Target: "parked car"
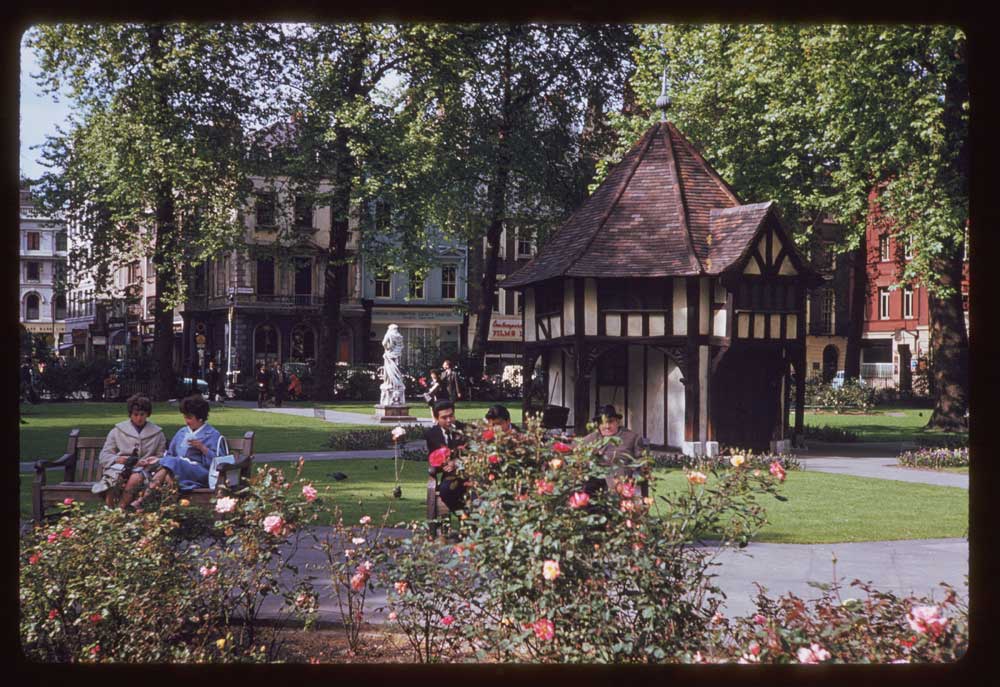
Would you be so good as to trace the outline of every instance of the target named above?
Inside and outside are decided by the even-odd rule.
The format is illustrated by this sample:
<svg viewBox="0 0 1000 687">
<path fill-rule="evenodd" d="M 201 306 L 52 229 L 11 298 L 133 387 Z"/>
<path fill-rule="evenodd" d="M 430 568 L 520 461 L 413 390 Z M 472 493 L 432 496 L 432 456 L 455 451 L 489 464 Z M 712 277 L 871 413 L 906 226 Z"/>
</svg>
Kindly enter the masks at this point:
<svg viewBox="0 0 1000 687">
<path fill-rule="evenodd" d="M 206 380 L 202 379 L 197 379 L 196 382 L 198 392 L 204 394 L 208 393 L 208 384 Z M 180 382 L 185 389 L 190 389 L 192 381 L 190 377 L 184 377 Z"/>
<path fill-rule="evenodd" d="M 842 388 L 845 381 L 845 370 L 838 370 L 831 381 L 831 386 L 836 389 Z M 861 386 L 868 386 L 864 379 L 858 376 L 857 383 Z"/>
</svg>

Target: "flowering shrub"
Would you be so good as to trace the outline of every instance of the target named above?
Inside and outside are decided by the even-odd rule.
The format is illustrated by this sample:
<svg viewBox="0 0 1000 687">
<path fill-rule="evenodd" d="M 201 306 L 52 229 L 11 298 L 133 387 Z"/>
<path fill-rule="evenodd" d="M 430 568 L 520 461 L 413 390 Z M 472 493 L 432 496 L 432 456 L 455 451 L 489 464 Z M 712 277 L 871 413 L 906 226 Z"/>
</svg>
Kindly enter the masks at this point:
<svg viewBox="0 0 1000 687">
<path fill-rule="evenodd" d="M 872 589 L 869 584 L 856 580 L 850 584 L 864 593 L 864 598 L 841 598 L 839 585 L 816 585 L 824 591 L 820 598 L 806 602 L 791 593 L 771 600 L 761 588 L 757 598 L 757 612 L 749 617 L 736 619 L 727 635 L 727 642 L 716 647 L 715 660 L 760 663 L 907 663 L 956 661 L 965 653 L 968 643 L 968 609 L 950 586 L 944 584 L 945 598 L 939 602 L 919 597 L 902 597 Z"/>
<path fill-rule="evenodd" d="M 838 413 L 848 409 L 856 409 L 867 413 L 875 406 L 875 388 L 860 383 L 855 379 L 846 379 L 841 387 L 835 388 L 831 384 L 825 383 L 818 377 L 813 377 L 806 380 L 805 389 L 805 405 L 808 406 L 833 410 Z"/>
<path fill-rule="evenodd" d="M 897 459 L 899 464 L 908 467 L 923 467 L 937 469 L 945 467 L 969 467 L 969 448 L 945 448 L 932 449 L 924 448 L 914 451 L 907 451 L 899 455 Z"/>
<path fill-rule="evenodd" d="M 693 545 L 697 537 L 710 534 L 720 537 L 723 545 L 742 544 L 764 523 L 763 510 L 754 498 L 765 493 L 775 494 L 780 480 L 766 471 L 742 469 L 719 471 L 712 486 L 690 483 L 688 490 L 644 500 L 633 478 L 619 480 L 614 489 L 583 491 L 586 484 L 605 480 L 610 469 L 599 464 L 592 446 L 546 441 L 540 426 L 533 420 L 525 434 L 472 432 L 468 450 L 462 453 L 463 471 L 473 493 L 471 506 L 462 522 L 453 559 L 433 572 L 406 567 L 415 556 L 393 556 L 388 575 L 408 582 L 408 590 L 424 590 L 396 615 L 409 617 L 411 631 L 421 630 L 425 654 L 436 640 L 434 618 L 455 617 L 449 631 L 458 630 L 478 659 L 593 662 L 630 661 L 661 661 L 703 644 L 712 631 L 710 622 L 720 602 L 709 579 L 710 551 Z M 640 460 L 633 466 L 638 474 L 653 478 L 648 460 Z M 465 624 L 455 610 L 464 603 L 476 621 Z"/>
<path fill-rule="evenodd" d="M 332 432 L 327 442 L 328 447 L 337 451 L 366 450 L 391 447 L 393 443 L 391 429 L 367 429 Z M 404 427 L 406 434 L 399 440 L 403 443 L 423 438 L 423 429 L 418 425 L 410 425 Z"/>
</svg>

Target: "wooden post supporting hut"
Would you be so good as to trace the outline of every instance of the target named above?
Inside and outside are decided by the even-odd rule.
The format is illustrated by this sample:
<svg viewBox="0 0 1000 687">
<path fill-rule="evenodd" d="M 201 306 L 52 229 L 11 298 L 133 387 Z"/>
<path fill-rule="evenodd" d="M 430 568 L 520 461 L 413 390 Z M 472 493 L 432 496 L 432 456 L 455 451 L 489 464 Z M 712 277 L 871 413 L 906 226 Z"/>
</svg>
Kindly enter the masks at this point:
<svg viewBox="0 0 1000 687">
<path fill-rule="evenodd" d="M 823 279 L 798 253 L 772 202 L 745 205 L 676 128 L 664 119 L 646 132 L 582 206 L 552 235 L 534 259 L 504 281 L 504 288 L 523 291 L 525 387 L 537 362 L 547 371 L 547 403 L 570 407 L 569 423 L 581 434 L 597 406 L 612 403 L 625 417 L 625 425 L 647 437 L 652 445 L 693 455 L 715 455 L 721 445 L 758 450 L 785 451 L 802 431 L 805 367 L 805 305 L 807 292 Z M 789 427 L 786 399 L 794 395 L 795 429 Z"/>
</svg>

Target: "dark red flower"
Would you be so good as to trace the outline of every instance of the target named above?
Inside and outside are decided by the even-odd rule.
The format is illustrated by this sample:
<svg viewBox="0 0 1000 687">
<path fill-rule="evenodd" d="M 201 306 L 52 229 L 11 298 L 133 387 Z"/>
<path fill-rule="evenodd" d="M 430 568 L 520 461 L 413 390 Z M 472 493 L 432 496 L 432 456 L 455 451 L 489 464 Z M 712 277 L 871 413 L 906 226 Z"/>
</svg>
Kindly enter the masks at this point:
<svg viewBox="0 0 1000 687">
<path fill-rule="evenodd" d="M 482 437 L 484 441 L 491 441 L 495 438 L 495 434 L 493 430 L 488 429 L 483 432 Z"/>
<path fill-rule="evenodd" d="M 552 450 L 561 453 L 568 453 L 572 451 L 572 447 L 562 442 L 557 441 L 552 445 Z"/>
</svg>

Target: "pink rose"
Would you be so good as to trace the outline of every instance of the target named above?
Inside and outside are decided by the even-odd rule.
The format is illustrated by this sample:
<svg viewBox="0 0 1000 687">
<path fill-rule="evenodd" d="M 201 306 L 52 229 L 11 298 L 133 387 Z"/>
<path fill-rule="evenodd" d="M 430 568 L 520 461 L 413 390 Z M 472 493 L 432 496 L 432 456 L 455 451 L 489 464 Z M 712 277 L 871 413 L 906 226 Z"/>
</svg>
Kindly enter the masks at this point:
<svg viewBox="0 0 1000 687">
<path fill-rule="evenodd" d="M 572 452 L 572 447 L 562 442 L 557 441 L 552 444 L 552 450 L 561 453 L 567 453 Z"/>
<path fill-rule="evenodd" d="M 62 501 L 63 505 L 69 506 L 73 504 L 75 499 L 71 498 L 67 498 Z"/>
<path fill-rule="evenodd" d="M 492 455 L 489 455 L 487 460 L 491 464 L 496 464 L 500 462 L 499 456 L 495 454 L 490 454 Z"/>
<path fill-rule="evenodd" d="M 58 540 L 58 535 L 54 533 L 50 533 L 47 537 L 47 541 L 48 543 L 52 543 Z"/>
<path fill-rule="evenodd" d="M 940 608 L 936 606 L 915 606 L 906 616 L 910 626 L 915 632 L 936 637 L 946 628 L 948 621 L 940 615 Z"/>
<path fill-rule="evenodd" d="M 101 645 L 97 644 L 90 649 L 90 653 L 92 656 L 96 656 L 100 651 L 100 646 Z"/>
<path fill-rule="evenodd" d="M 546 641 L 552 640 L 554 637 L 554 625 L 552 621 L 546 618 L 540 618 L 533 623 L 532 627 L 537 638 Z"/>
<path fill-rule="evenodd" d="M 553 493 L 554 485 L 553 483 L 542 480 L 536 480 L 536 492 L 540 495 L 551 494 Z"/>
<path fill-rule="evenodd" d="M 362 591 L 368 579 L 367 573 L 358 572 L 350 578 L 350 586 L 353 591 L 358 592 Z"/>
<path fill-rule="evenodd" d="M 408 588 L 408 583 L 405 581 L 398 581 L 394 583 L 394 587 L 397 594 L 401 596 L 407 592 Z"/>
<path fill-rule="evenodd" d="M 31 565 L 37 564 L 41 557 L 41 554 L 36 552 L 30 556 L 28 560 Z"/>
<path fill-rule="evenodd" d="M 543 564 L 543 575 L 544 579 L 551 581 L 555 580 L 560 574 L 560 567 L 558 561 L 552 560 L 546 560 Z"/>
<path fill-rule="evenodd" d="M 758 625 L 766 625 L 767 621 L 766 617 L 760 614 L 755 614 L 753 618 L 753 622 Z"/>
<path fill-rule="evenodd" d="M 441 618 L 441 624 L 447 627 L 453 624 L 455 621 L 454 616 L 448 615 Z"/>
<path fill-rule="evenodd" d="M 769 469 L 770 473 L 777 478 L 779 482 L 783 482 L 786 477 L 786 473 L 780 462 L 776 460 L 771 463 Z"/>
<path fill-rule="evenodd" d="M 302 494 L 307 502 L 311 502 L 315 500 L 318 496 L 318 492 L 310 483 L 302 487 Z"/>
<path fill-rule="evenodd" d="M 423 387 L 427 386 L 426 378 L 424 377 L 419 377 L 418 380 L 419 384 Z"/>
<path fill-rule="evenodd" d="M 74 536 L 75 532 L 72 528 L 67 527 L 61 531 L 61 536 L 65 538 L 70 538 Z"/>
<path fill-rule="evenodd" d="M 704 473 L 697 471 L 693 471 L 688 473 L 687 474 L 687 480 L 692 484 L 703 484 L 707 481 L 707 477 Z"/>
<path fill-rule="evenodd" d="M 280 534 L 285 524 L 284 520 L 280 515 L 274 514 L 265 518 L 263 522 L 263 527 L 266 532 L 273 535 L 277 535 Z"/>
<path fill-rule="evenodd" d="M 483 432 L 482 437 L 484 441 L 490 441 L 494 440 L 495 436 L 495 431 L 488 429 Z"/>
<path fill-rule="evenodd" d="M 451 452 L 449 448 L 445 447 L 442 447 L 432 452 L 429 456 L 429 464 L 433 467 L 439 467 L 443 465 L 449 457 Z"/>
<path fill-rule="evenodd" d="M 585 492 L 576 492 L 570 496 L 569 503 L 570 507 L 575 508 L 581 508 L 586 506 L 589 502 L 589 495 Z"/>
<path fill-rule="evenodd" d="M 388 618 L 389 621 L 395 621 L 398 617 L 397 612 L 393 611 L 389 613 Z"/>
<path fill-rule="evenodd" d="M 359 523 L 363 525 L 369 524 L 371 521 L 371 517 L 367 515 L 366 515 L 361 518 L 360 517 Z"/>
<path fill-rule="evenodd" d="M 232 512 L 235 508 L 237 502 L 235 498 L 229 497 L 222 497 L 217 500 L 215 507 L 215 512 L 222 514 Z"/>
<path fill-rule="evenodd" d="M 553 458 L 549 463 L 550 468 L 554 470 L 560 469 L 565 462 L 560 458 Z"/>
<path fill-rule="evenodd" d="M 617 485 L 617 490 L 622 498 L 629 499 L 633 498 L 635 494 L 635 489 L 633 484 L 629 482 L 622 482 Z"/>
<path fill-rule="evenodd" d="M 800 663 L 807 664 L 817 664 L 830 658 L 832 654 L 813 642 L 809 648 L 803 647 L 799 649 L 796 654 Z"/>
<path fill-rule="evenodd" d="M 201 566 L 199 570 L 200 574 L 205 578 L 213 576 L 218 572 L 218 567 L 214 565 L 210 567 L 205 566 Z"/>
</svg>

